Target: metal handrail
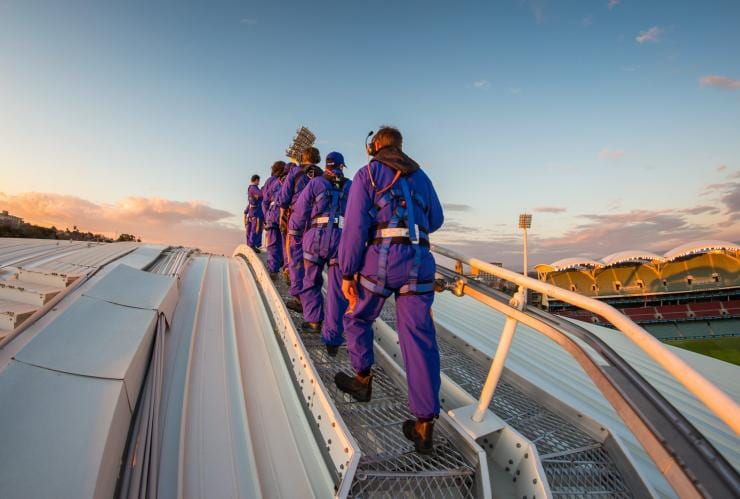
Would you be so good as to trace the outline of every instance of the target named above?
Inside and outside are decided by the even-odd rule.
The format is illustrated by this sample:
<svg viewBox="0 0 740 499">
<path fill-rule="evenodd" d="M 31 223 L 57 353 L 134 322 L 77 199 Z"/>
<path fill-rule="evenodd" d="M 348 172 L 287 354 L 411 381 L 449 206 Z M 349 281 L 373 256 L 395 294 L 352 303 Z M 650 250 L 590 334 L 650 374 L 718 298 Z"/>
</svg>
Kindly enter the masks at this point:
<svg viewBox="0 0 740 499">
<path fill-rule="evenodd" d="M 430 249 L 434 252 L 488 273 L 494 276 L 517 284 L 521 287 L 536 291 L 599 315 L 608 321 L 650 357 L 661 366 L 707 407 L 715 415 L 732 429 L 736 435 L 740 435 L 740 407 L 734 400 L 669 350 L 657 339 L 615 308 L 605 303 L 488 263 L 484 261 L 466 256 L 438 245 L 432 244 Z"/>
</svg>

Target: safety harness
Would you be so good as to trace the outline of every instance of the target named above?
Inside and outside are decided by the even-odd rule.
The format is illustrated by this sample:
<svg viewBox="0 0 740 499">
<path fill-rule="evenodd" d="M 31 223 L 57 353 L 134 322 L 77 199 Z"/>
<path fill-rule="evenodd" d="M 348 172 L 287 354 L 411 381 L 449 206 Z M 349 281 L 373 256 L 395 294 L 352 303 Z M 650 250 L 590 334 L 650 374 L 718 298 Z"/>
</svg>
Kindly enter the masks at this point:
<svg viewBox="0 0 740 499">
<path fill-rule="evenodd" d="M 418 276 L 422 257 L 421 246 L 429 248 L 429 238 L 428 231 L 416 224 L 414 204 L 418 205 L 424 213 L 428 211 L 428 206 L 409 186 L 406 178 L 397 173 L 390 185 L 381 190 L 376 190 L 376 202 L 369 212 L 369 216 L 374 219 L 383 208 L 388 207 L 391 211 L 391 219 L 386 223 L 371 225 L 369 243 L 379 245 L 378 268 L 377 281 L 371 279 L 360 274 L 359 282 L 366 289 L 374 294 L 389 297 L 394 291 L 386 287 L 386 282 L 389 252 L 391 245 L 398 244 L 412 245 L 414 252 L 412 267 L 408 277 L 408 281 L 398 291 L 399 295 L 432 293 L 434 281 L 419 281 Z"/>
<path fill-rule="evenodd" d="M 345 197 L 344 186 L 346 181 L 344 177 L 326 174 L 321 177 L 328 185 L 327 189 L 316 196 L 313 204 L 318 205 L 323 199 L 329 197 L 326 208 L 323 212 L 316 215 L 311 221 L 311 227 L 315 229 L 313 240 L 309 251 L 304 251 L 304 259 L 319 265 L 326 263 L 330 266 L 338 264 L 338 260 L 335 256 L 330 259 L 329 255 L 331 242 L 334 230 L 343 228 L 343 218 L 340 214 L 341 204 Z"/>
</svg>

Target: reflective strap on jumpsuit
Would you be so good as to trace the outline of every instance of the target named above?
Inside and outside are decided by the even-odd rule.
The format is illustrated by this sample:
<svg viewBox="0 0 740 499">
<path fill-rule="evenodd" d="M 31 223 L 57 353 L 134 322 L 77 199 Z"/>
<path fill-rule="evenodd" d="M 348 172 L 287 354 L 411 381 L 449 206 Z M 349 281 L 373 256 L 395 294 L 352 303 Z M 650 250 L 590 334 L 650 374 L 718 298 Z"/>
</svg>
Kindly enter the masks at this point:
<svg viewBox="0 0 740 499">
<path fill-rule="evenodd" d="M 317 216 L 312 221 L 312 226 L 316 227 L 310 253 L 304 251 L 304 259 L 320 265 L 324 264 L 328 260 L 321 255 L 327 255 L 329 251 L 329 247 L 334 230 L 339 223 L 341 217 L 336 217 L 339 210 L 340 191 L 332 184 L 328 182 L 330 188 L 315 197 L 315 204 L 329 194 L 330 196 L 328 215 Z M 335 223 L 329 223 L 329 220 L 336 221 Z"/>
<path fill-rule="evenodd" d="M 375 233 L 381 236 L 380 242 L 378 268 L 378 278 L 376 282 L 360 274 L 360 284 L 371 292 L 388 298 L 393 292 L 386 287 L 387 268 L 389 251 L 392 244 L 404 244 L 393 238 L 408 238 L 408 242 L 414 249 L 414 254 L 411 271 L 408 277 L 408 282 L 399 289 L 399 294 L 420 294 L 433 292 L 433 282 L 418 282 L 418 276 L 421 260 L 420 242 L 423 236 L 428 243 L 428 235 L 420 230 L 415 222 L 413 202 L 415 199 L 423 208 L 424 204 L 410 190 L 405 177 L 401 176 L 398 181 L 401 187 L 405 207 L 398 203 L 386 228 L 380 229 Z M 392 190 L 384 193 L 370 214 L 374 218 L 381 209 L 390 204 L 394 197 L 399 198 L 398 194 Z M 404 221 L 408 227 L 399 227 Z"/>
</svg>

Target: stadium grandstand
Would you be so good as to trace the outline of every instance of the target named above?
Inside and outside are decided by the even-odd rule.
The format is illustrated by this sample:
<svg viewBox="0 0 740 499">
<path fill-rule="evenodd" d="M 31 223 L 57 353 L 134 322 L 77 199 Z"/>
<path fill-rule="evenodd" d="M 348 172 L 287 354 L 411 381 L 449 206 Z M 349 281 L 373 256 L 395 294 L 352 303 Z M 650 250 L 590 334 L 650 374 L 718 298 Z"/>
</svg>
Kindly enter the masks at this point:
<svg viewBox="0 0 740 499">
<path fill-rule="evenodd" d="M 617 308 L 660 339 L 669 340 L 740 335 L 740 245 L 725 241 L 705 240 L 683 244 L 661 255 L 647 251 L 631 250 L 615 253 L 598 260 L 587 258 L 567 258 L 548 264 L 535 265 L 538 277 L 542 281 L 604 301 Z M 548 300 L 544 297 L 542 307 L 556 314 L 596 324 L 606 325 L 602 318 L 558 301 Z"/>
</svg>

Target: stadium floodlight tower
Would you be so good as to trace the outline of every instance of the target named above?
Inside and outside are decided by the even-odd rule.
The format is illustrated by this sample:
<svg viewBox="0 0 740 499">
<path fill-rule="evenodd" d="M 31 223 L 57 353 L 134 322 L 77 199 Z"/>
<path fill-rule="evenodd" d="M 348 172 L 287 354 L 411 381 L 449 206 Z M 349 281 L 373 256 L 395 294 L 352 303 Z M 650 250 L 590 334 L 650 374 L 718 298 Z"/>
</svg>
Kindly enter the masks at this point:
<svg viewBox="0 0 740 499">
<path fill-rule="evenodd" d="M 306 127 L 302 126 L 297 131 L 292 142 L 286 150 L 286 156 L 298 163 L 300 163 L 301 153 L 305 150 L 313 146 L 317 137 Z"/>
<path fill-rule="evenodd" d="M 528 250 L 527 233 L 527 229 L 531 228 L 532 219 L 532 215 L 525 213 L 519 215 L 519 223 L 518 227 L 523 230 L 523 262 L 524 268 L 523 273 L 526 277 L 528 274 Z"/>
</svg>

